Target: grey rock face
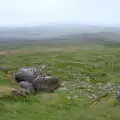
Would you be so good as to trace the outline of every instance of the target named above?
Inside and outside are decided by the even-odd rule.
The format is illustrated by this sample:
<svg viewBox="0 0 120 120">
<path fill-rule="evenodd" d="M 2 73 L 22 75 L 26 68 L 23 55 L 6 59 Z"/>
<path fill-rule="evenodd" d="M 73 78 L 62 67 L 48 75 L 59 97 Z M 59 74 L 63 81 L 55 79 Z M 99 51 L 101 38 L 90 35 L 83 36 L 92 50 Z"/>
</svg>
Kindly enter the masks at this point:
<svg viewBox="0 0 120 120">
<path fill-rule="evenodd" d="M 52 92 L 60 86 L 60 85 L 57 78 L 52 76 L 40 75 L 40 73 L 38 69 L 36 68 L 22 68 L 15 74 L 15 78 L 16 82 L 21 86 L 19 87 L 23 89 L 21 90 L 15 90 L 12 92 L 18 95 L 23 94 L 25 94 L 27 90 L 28 91 L 31 93 L 43 91 Z"/>
<path fill-rule="evenodd" d="M 28 90 L 33 93 L 35 92 L 35 90 L 32 84 L 33 83 L 31 83 L 27 81 L 23 81 L 19 83 L 20 87 L 23 89 Z"/>
<path fill-rule="evenodd" d="M 60 85 L 57 78 L 56 77 L 48 76 L 38 76 L 33 82 L 34 87 L 36 90 L 37 91 L 51 91 L 51 92 L 58 88 Z"/>
<path fill-rule="evenodd" d="M 22 68 L 15 74 L 15 78 L 16 82 L 27 81 L 32 82 L 39 74 L 39 70 L 36 68 Z"/>
</svg>

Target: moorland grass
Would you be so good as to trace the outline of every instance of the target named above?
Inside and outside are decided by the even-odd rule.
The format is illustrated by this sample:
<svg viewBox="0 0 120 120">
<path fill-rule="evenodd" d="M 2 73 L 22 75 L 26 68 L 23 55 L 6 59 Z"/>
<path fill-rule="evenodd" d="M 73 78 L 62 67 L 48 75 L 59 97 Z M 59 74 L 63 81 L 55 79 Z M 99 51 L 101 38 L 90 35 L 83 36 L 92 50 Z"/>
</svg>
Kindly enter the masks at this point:
<svg viewBox="0 0 120 120">
<path fill-rule="evenodd" d="M 22 46 L 16 49 L 14 45 L 14 50 L 18 50 L 18 53 L 11 54 L 7 54 L 0 56 L 0 65 L 5 65 L 9 66 L 10 70 L 8 74 L 4 73 L 5 72 L 0 72 L 0 90 L 3 86 L 16 87 L 16 85 L 12 79 L 13 73 L 18 69 L 22 67 L 30 66 L 34 66 L 39 68 L 43 67 L 43 74 L 50 74 L 55 75 L 59 78 L 61 83 L 66 82 L 68 86 L 72 84 L 67 92 L 65 85 L 63 90 L 58 90 L 53 93 L 41 93 L 34 95 L 30 95 L 26 97 L 13 97 L 10 93 L 6 94 L 0 93 L 0 120 L 59 120 L 120 120 L 120 104 L 115 98 L 115 94 L 111 94 L 103 98 L 99 101 L 92 103 L 92 101 L 86 97 L 82 95 L 77 91 L 79 82 L 84 81 L 96 84 L 99 83 L 105 84 L 109 82 L 111 83 L 115 83 L 119 84 L 120 80 L 120 51 L 119 47 L 113 48 L 108 46 L 100 45 L 80 45 L 67 44 L 69 45 L 61 44 L 52 44 L 44 44 Z M 82 89 L 87 89 L 86 87 Z M 10 49 L 12 48 L 10 45 Z"/>
</svg>

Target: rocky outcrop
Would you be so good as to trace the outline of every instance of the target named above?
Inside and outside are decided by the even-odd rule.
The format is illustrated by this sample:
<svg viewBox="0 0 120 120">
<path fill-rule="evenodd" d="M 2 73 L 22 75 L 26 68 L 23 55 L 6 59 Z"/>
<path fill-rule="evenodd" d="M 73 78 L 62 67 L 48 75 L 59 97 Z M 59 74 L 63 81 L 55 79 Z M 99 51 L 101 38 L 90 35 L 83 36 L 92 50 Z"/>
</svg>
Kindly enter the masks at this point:
<svg viewBox="0 0 120 120">
<path fill-rule="evenodd" d="M 43 91 L 52 92 L 57 89 L 60 85 L 58 79 L 58 78 L 52 76 L 42 75 L 40 73 L 38 69 L 36 68 L 22 68 L 16 73 L 15 74 L 15 80 L 19 85 L 21 89 L 15 89 L 11 92 L 15 95 L 25 95 L 29 93 L 35 93 Z"/>
</svg>

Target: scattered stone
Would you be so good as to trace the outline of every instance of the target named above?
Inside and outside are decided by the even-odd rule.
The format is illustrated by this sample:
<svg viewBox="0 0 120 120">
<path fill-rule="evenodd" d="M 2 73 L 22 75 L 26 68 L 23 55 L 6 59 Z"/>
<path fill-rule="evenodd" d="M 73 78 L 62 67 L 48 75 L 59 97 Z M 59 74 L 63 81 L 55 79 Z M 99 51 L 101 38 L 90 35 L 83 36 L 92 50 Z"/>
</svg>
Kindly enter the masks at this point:
<svg viewBox="0 0 120 120">
<path fill-rule="evenodd" d="M 64 82 L 60 84 L 62 85 L 60 86 L 64 87 L 65 86 L 65 82 Z"/>
<path fill-rule="evenodd" d="M 31 93 L 29 90 L 25 89 L 13 89 L 12 91 L 12 95 L 17 96 L 25 96 Z"/>
<path fill-rule="evenodd" d="M 24 96 L 33 93 L 37 93 L 43 91 L 52 92 L 58 88 L 59 86 L 60 87 L 60 82 L 59 84 L 58 78 L 54 77 L 50 75 L 42 75 L 42 71 L 40 74 L 40 71 L 36 68 L 22 68 L 16 73 L 15 74 L 15 78 L 16 82 L 20 85 L 20 89 L 14 89 L 11 94 Z M 77 99 L 78 98 L 81 96 L 86 96 L 90 99 L 94 101 L 98 101 L 105 97 L 109 94 L 115 94 L 116 92 L 116 84 L 114 83 L 109 83 L 111 82 L 105 83 L 93 83 L 88 80 L 89 81 L 83 81 L 75 82 L 77 81 L 68 82 L 64 82 L 61 84 L 61 88 L 58 89 L 60 90 L 58 91 L 63 91 L 67 93 L 68 95 L 72 95 L 71 96 L 67 96 L 68 99 L 71 99 L 72 97 Z M 120 92 L 117 92 L 116 97 L 116 99 L 120 101 Z M 117 83 L 117 87 L 120 87 L 119 83 L 118 85 Z M 42 66 L 44 70 L 45 67 L 46 66 Z"/>
<path fill-rule="evenodd" d="M 72 96 L 77 95 L 78 97 L 78 98 L 82 96 L 84 97 L 84 96 L 89 98 L 91 100 L 95 101 L 99 101 L 105 97 L 106 97 L 110 94 L 113 95 L 111 94 L 116 94 L 116 89 L 120 89 L 120 84 L 117 83 L 117 84 L 109 82 L 107 83 L 95 83 L 83 81 L 78 81 L 80 82 L 73 81 L 75 82 L 71 81 L 73 82 L 65 82 L 65 85 L 64 83 L 62 88 L 59 89 L 62 90 L 62 89 L 67 91 L 64 91 L 68 94 L 70 94 Z"/>
</svg>

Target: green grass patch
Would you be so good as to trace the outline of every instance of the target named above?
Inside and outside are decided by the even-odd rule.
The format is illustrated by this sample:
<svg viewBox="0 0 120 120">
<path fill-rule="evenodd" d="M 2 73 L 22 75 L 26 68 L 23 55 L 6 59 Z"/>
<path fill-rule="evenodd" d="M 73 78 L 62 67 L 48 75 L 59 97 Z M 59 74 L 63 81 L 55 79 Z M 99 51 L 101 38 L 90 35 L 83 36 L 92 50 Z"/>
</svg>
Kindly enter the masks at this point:
<svg viewBox="0 0 120 120">
<path fill-rule="evenodd" d="M 43 73 L 55 75 L 59 78 L 61 83 L 67 82 L 66 83 L 62 90 L 58 90 L 54 93 L 40 93 L 36 95 L 32 95 L 25 97 L 14 97 L 9 94 L 7 95 L 0 96 L 0 120 L 22 120 L 20 119 L 27 120 L 120 120 L 120 114 L 119 116 L 120 107 L 120 103 L 116 101 L 115 95 L 114 93 L 102 98 L 100 101 L 93 102 L 89 99 L 88 99 L 86 95 L 81 94 L 81 91 L 88 93 L 93 93 L 89 89 L 96 91 L 99 95 L 99 90 L 97 84 L 101 84 L 104 85 L 108 84 L 120 83 L 120 54 L 119 56 L 120 51 L 119 47 L 115 48 L 102 45 L 90 45 L 70 44 L 64 44 L 60 43 L 60 44 L 45 43 L 33 44 L 33 43 L 22 46 L 23 42 L 20 47 L 17 43 L 15 43 L 13 48 L 11 44 L 9 45 L 2 44 L 2 46 L 10 47 L 10 49 L 18 50 L 18 53 L 12 54 L 8 54 L 0 56 L 0 65 L 5 65 L 10 67 L 9 76 L 7 76 L 4 72 L 0 72 L 0 87 L 2 90 L 2 86 L 11 86 L 9 87 L 16 85 L 12 81 L 12 76 L 14 72 L 18 69 L 22 67 L 32 66 L 40 68 L 44 66 Z M 87 84 L 79 86 L 82 82 Z M 90 89 L 90 85 L 94 85 L 94 87 Z M 88 87 L 87 83 L 91 83 Z M 14 47 L 19 46 L 18 48 Z"/>
</svg>

